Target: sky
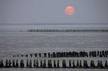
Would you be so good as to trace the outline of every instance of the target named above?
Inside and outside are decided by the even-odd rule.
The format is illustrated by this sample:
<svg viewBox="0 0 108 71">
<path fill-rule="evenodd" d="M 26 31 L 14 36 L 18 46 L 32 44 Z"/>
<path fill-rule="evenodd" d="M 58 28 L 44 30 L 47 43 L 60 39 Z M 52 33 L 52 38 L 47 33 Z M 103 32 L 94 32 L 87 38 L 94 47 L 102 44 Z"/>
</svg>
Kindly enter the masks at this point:
<svg viewBox="0 0 108 71">
<path fill-rule="evenodd" d="M 106 23 L 108 23 L 108 0 L 0 0 L 0 24 L 26 24 L 30 23 L 28 24 L 35 23 L 51 23 L 49 24 L 54 23 L 103 23 L 101 24 Z M 71 16 L 67 16 L 64 12 L 64 8 L 65 10 L 66 6 L 70 5 L 70 4 L 74 6 L 76 10 L 76 12 Z"/>
</svg>

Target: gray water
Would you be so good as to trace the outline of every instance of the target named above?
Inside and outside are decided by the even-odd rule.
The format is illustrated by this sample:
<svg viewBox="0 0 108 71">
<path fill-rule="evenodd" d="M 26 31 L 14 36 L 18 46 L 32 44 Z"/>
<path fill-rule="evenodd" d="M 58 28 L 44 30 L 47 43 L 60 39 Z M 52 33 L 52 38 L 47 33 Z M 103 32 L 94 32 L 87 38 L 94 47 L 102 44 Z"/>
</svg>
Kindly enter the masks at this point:
<svg viewBox="0 0 108 71">
<path fill-rule="evenodd" d="M 103 49 L 108 48 L 108 33 L 106 32 L 68 32 L 70 33 L 62 32 L 0 32 L 0 55 L 5 55 L 9 54 L 8 55 L 12 53 L 13 52 L 18 52 L 16 53 L 25 52 L 25 48 L 27 52 L 29 50 L 33 51 L 36 48 L 41 48 L 48 49 L 46 48 L 54 49 L 58 48 L 62 49 L 60 48 L 65 48 L 64 51 L 67 47 L 67 49 L 72 48 L 76 48 L 74 49 L 78 48 L 82 49 L 83 48 L 92 48 L 90 49 L 97 48 L 101 48 Z M 20 50 L 22 51 L 19 51 Z"/>
<path fill-rule="evenodd" d="M 72 32 L 68 33 L 64 32 L 1 32 L 0 35 L 0 48 L 56 48 L 54 47 L 61 48 L 107 48 L 108 46 L 108 33 L 106 32 Z"/>
<path fill-rule="evenodd" d="M 0 54 L 1 58 L 3 56 L 7 56 L 12 54 L 29 53 L 36 52 L 49 51 L 54 50 L 58 51 L 56 50 L 62 50 L 60 49 L 64 50 L 77 49 L 79 50 L 82 49 L 82 50 L 87 48 L 92 49 L 96 48 L 97 49 L 108 49 L 108 32 L 25 32 L 27 31 L 19 32 L 19 31 L 21 27 L 16 29 L 17 28 L 13 27 L 15 28 L 9 27 L 6 28 L 6 25 L 4 29 L 3 26 L 0 31 L 1 31 L 0 34 Z M 75 70 L 69 69 L 43 69 L 45 70 L 41 69 L 0 69 L 0 71 L 84 71 L 83 69 L 73 69 Z M 93 70 L 92 69 L 88 70 L 86 69 L 85 71 L 108 71 L 106 70 L 101 70 L 97 69 Z M 34 26 L 30 27 L 30 28 L 34 28 L 32 27 Z M 26 29 L 24 28 L 22 28 L 22 29 Z M 10 29 L 9 31 L 7 30 Z M 27 26 L 26 28 L 27 29 Z M 44 50 L 41 50 L 42 49 Z"/>
</svg>

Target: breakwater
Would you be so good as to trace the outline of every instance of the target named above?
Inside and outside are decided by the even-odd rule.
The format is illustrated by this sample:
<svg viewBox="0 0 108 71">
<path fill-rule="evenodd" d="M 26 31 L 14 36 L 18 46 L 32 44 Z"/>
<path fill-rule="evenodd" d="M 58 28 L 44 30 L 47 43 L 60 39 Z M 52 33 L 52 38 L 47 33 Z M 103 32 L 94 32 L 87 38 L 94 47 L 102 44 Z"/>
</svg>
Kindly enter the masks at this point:
<svg viewBox="0 0 108 71">
<path fill-rule="evenodd" d="M 28 30 L 26 31 L 28 32 L 108 32 L 108 29 L 30 29 Z"/>
<path fill-rule="evenodd" d="M 55 52 L 39 53 L 23 54 L 10 55 L 9 57 L 5 57 L 0 59 L 0 68 L 85 68 L 90 69 L 88 68 L 92 69 L 90 68 L 95 69 L 108 69 L 108 50 L 102 50 L 100 51 L 78 51 L 62 52 Z"/>
</svg>

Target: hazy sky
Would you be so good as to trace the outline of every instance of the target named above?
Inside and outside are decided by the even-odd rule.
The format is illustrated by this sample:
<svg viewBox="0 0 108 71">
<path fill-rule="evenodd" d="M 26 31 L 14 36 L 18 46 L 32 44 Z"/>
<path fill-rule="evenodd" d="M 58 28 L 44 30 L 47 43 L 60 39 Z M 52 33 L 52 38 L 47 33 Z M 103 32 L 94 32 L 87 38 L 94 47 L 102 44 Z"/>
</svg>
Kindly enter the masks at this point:
<svg viewBox="0 0 108 71">
<path fill-rule="evenodd" d="M 108 0 L 78 0 L 80 1 L 76 0 L 0 0 L 0 23 L 108 23 Z M 72 5 L 75 6 L 76 10 L 76 13 L 74 15 L 70 16 L 66 16 L 64 12 L 65 7 L 70 4 L 74 4 Z"/>
</svg>

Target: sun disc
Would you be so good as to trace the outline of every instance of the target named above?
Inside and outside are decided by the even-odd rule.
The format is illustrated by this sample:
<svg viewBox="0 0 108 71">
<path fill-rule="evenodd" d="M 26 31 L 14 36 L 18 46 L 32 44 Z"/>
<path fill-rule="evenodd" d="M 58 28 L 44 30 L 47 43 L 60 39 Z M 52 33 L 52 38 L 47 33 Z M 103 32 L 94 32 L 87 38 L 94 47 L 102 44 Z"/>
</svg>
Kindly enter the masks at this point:
<svg viewBox="0 0 108 71">
<path fill-rule="evenodd" d="M 75 10 L 74 6 L 70 5 L 68 5 L 65 9 L 65 14 L 70 16 L 74 14 L 75 12 Z"/>
</svg>

